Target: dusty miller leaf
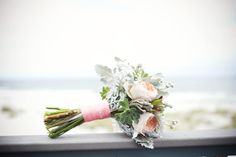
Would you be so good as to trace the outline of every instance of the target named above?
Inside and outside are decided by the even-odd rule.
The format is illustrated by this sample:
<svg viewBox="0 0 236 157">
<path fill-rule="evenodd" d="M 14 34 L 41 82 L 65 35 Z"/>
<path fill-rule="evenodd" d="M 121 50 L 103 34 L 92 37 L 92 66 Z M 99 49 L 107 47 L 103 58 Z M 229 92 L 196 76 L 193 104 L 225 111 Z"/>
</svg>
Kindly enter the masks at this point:
<svg viewBox="0 0 236 157">
<path fill-rule="evenodd" d="M 112 70 L 106 66 L 100 65 L 96 65 L 95 68 L 96 73 L 101 77 L 101 81 L 105 83 L 106 84 L 108 84 L 112 82 L 113 81 L 113 77 Z"/>
</svg>

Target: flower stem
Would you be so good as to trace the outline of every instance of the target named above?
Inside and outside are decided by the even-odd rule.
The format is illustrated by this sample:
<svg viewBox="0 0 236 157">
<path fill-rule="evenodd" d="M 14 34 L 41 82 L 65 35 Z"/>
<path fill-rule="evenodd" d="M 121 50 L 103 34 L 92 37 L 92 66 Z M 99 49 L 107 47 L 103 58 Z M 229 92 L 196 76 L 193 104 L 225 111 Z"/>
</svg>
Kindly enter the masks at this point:
<svg viewBox="0 0 236 157">
<path fill-rule="evenodd" d="M 83 123 L 84 121 L 83 122 L 83 118 L 84 117 L 80 116 L 79 117 L 63 124 L 64 125 L 59 126 L 56 128 L 50 131 L 49 130 L 49 135 L 47 135 L 51 138 L 56 138 L 60 136 L 73 128 Z"/>
<path fill-rule="evenodd" d="M 51 138 L 56 138 L 70 130 L 75 127 L 83 123 L 84 122 L 83 117 L 80 110 L 78 109 L 64 109 L 58 108 L 50 107 L 46 109 L 53 110 L 49 112 L 45 112 L 44 117 L 44 123 L 48 131 L 48 136 Z"/>
</svg>

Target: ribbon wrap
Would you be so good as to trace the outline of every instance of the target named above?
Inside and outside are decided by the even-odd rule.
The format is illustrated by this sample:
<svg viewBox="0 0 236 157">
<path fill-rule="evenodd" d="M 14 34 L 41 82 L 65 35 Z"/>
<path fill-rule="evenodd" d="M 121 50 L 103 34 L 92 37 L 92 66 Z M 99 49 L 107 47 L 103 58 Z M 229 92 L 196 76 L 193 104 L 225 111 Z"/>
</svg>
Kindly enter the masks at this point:
<svg viewBox="0 0 236 157">
<path fill-rule="evenodd" d="M 103 119 L 111 117 L 111 110 L 110 112 L 109 104 L 107 103 L 103 103 L 95 106 L 85 106 L 81 108 L 81 112 L 85 122 L 93 121 L 94 120 Z"/>
</svg>

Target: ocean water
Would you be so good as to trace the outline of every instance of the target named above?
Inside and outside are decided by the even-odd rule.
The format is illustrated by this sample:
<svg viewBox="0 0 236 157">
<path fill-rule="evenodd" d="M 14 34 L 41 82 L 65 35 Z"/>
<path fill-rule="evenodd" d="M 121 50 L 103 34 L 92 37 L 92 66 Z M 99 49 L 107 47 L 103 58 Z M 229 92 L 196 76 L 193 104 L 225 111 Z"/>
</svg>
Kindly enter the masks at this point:
<svg viewBox="0 0 236 157">
<path fill-rule="evenodd" d="M 54 106 L 72 108 L 77 108 L 86 105 L 92 105 L 96 106 L 101 100 L 99 92 L 102 87 L 102 83 L 97 78 L 86 78 L 88 79 L 68 80 L 4 80 L 0 81 L 0 110 L 1 108 L 0 120 L 1 124 L 0 129 L 0 135 L 18 135 L 41 134 L 47 134 L 43 123 L 43 115 L 46 106 Z M 174 85 L 174 89 L 171 90 L 165 101 L 174 107 L 171 109 L 167 109 L 166 114 L 167 119 L 179 121 L 176 130 L 191 130 L 208 129 L 229 128 L 236 127 L 236 78 L 217 78 L 211 79 L 197 78 L 169 78 Z M 69 132 L 70 133 L 82 133 L 105 132 L 112 132 L 117 130 L 112 129 L 111 120 L 105 120 L 84 125 Z"/>
<path fill-rule="evenodd" d="M 79 79 L 31 79 L 25 80 L 21 79 L 1 80 L 0 78 L 0 89 L 16 89 L 14 90 L 23 89 L 59 89 L 57 90 L 64 89 L 89 89 L 97 91 L 100 90 L 103 84 L 99 81 L 99 78 L 81 78 Z M 232 92 L 232 93 L 236 92 L 236 77 L 232 76 L 233 77 L 212 77 L 214 78 L 204 77 L 197 78 L 191 77 L 172 77 L 166 79 L 171 83 L 176 87 L 172 89 L 177 92 L 194 91 L 207 91 L 212 92 L 217 91 Z"/>
</svg>

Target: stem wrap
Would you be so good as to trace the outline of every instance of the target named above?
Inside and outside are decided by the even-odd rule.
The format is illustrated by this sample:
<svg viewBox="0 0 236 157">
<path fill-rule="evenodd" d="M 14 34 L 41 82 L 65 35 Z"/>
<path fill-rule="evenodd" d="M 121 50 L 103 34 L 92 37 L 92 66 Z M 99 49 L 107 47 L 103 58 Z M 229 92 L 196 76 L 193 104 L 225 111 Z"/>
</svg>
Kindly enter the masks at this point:
<svg viewBox="0 0 236 157">
<path fill-rule="evenodd" d="M 107 103 L 103 103 L 95 106 L 85 106 L 81 108 L 81 112 L 85 122 L 93 121 L 94 120 L 103 119 L 111 117 L 111 110 L 110 112 L 109 104 Z"/>
</svg>

